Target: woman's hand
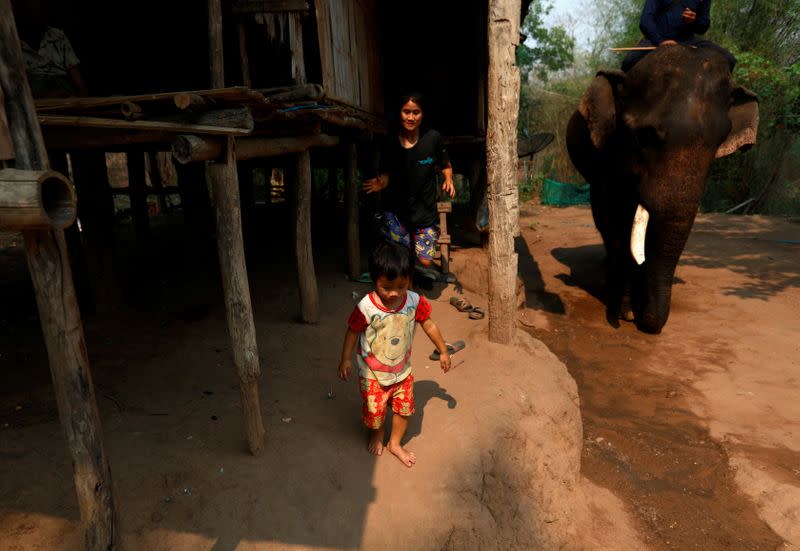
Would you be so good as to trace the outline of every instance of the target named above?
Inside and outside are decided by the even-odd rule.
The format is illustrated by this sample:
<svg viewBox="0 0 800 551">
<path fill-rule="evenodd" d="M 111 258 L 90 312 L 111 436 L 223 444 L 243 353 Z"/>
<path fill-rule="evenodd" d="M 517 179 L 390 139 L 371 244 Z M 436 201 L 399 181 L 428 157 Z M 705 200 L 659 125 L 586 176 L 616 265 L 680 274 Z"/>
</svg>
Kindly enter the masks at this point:
<svg viewBox="0 0 800 551">
<path fill-rule="evenodd" d="M 364 181 L 362 188 L 367 194 L 379 192 L 387 187 L 388 180 L 381 177 L 377 177 L 372 179 Z"/>
<path fill-rule="evenodd" d="M 678 44 L 677 41 L 669 39 L 661 42 L 658 46 L 665 46 L 672 45 L 676 45 Z"/>
<path fill-rule="evenodd" d="M 447 179 L 447 177 L 442 185 L 442 190 L 446 193 L 452 198 L 454 198 L 456 193 L 454 183 L 452 179 L 453 178 Z"/>
<path fill-rule="evenodd" d="M 691 24 L 695 22 L 696 18 L 696 12 L 687 7 L 682 14 L 682 19 L 685 24 Z"/>
</svg>

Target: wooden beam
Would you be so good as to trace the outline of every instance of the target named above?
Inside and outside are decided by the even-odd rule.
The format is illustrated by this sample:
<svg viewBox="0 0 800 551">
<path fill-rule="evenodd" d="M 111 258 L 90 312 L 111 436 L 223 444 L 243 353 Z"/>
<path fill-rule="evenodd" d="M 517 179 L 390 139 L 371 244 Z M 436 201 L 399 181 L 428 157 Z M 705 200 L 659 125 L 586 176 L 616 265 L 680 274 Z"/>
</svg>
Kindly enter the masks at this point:
<svg viewBox="0 0 800 551">
<path fill-rule="evenodd" d="M 169 151 L 171 142 L 175 134 L 166 132 L 148 131 L 138 131 L 107 129 L 71 129 L 67 127 L 50 127 L 43 133 L 46 146 L 49 151 L 60 151 L 101 150 L 106 152 L 125 151 L 136 145 L 146 144 L 150 150 Z"/>
<path fill-rule="evenodd" d="M 225 162 L 207 165 L 206 176 L 211 187 L 215 202 L 217 243 L 225 302 L 227 323 L 234 362 L 238 373 L 246 435 L 251 453 L 257 456 L 264 450 L 265 436 L 259 398 L 258 381 L 261 373 L 242 234 L 239 188 L 233 139 L 228 140 Z"/>
<path fill-rule="evenodd" d="M 314 101 L 323 99 L 325 95 L 323 88 L 318 84 L 301 84 L 295 86 L 261 89 L 259 90 L 270 103 L 278 103 L 291 102 L 301 100 L 310 100 Z"/>
<path fill-rule="evenodd" d="M 347 146 L 346 169 L 346 186 L 345 201 L 347 217 L 346 225 L 347 229 L 346 237 L 348 274 L 351 280 L 355 281 L 361 273 L 359 230 L 359 188 L 357 154 L 357 150 L 355 142 L 349 142 Z"/>
<path fill-rule="evenodd" d="M 38 115 L 39 123 L 44 126 L 63 126 L 85 128 L 122 129 L 157 131 L 167 131 L 177 133 L 193 133 L 219 135 L 247 135 L 252 131 L 245 128 L 235 128 L 196 124 L 138 120 L 134 121 L 104 118 L 64 115 Z"/>
<path fill-rule="evenodd" d="M 308 4 L 306 0 L 235 0 L 233 4 L 233 13 L 240 14 L 273 13 L 295 11 L 308 11 Z"/>
<path fill-rule="evenodd" d="M 520 0 L 489 0 L 488 31 L 489 66 L 488 75 L 487 169 L 490 217 L 489 257 L 489 339 L 493 342 L 508 344 L 513 340 L 515 331 L 516 285 L 518 259 L 514 249 L 514 237 L 518 230 L 518 193 L 516 181 L 517 141 L 517 123 L 519 104 L 519 70 L 515 64 L 515 50 L 519 40 L 519 20 Z"/>
<path fill-rule="evenodd" d="M 81 97 L 57 99 L 37 99 L 35 103 L 37 112 L 47 112 L 69 110 L 80 110 L 101 107 L 120 105 L 126 102 L 141 103 L 164 101 L 174 101 L 176 97 L 185 94 L 190 94 L 213 100 L 248 103 L 265 103 L 264 95 L 245 87 L 229 87 L 190 91 L 164 92 L 152 94 L 101 97 Z"/>
<path fill-rule="evenodd" d="M 36 297 L 60 417 L 71 459 L 77 497 L 84 534 L 84 548 L 90 551 L 119 549 L 120 539 L 110 471 L 102 439 L 102 432 L 82 326 L 63 231 L 59 230 L 28 230 L 23 232 L 25 251 Z M 28 83 L 10 0 L 0 0 L 0 89 L 4 91 L 6 111 L 14 145 L 16 169 L 47 170 L 48 160 Z"/>
<path fill-rule="evenodd" d="M 237 140 L 237 159 L 244 160 L 267 157 L 273 157 L 302 152 L 311 148 L 336 146 L 339 142 L 339 137 L 322 134 L 307 136 L 272 138 L 250 138 Z M 218 140 L 206 139 L 192 135 L 181 135 L 173 142 L 172 151 L 175 159 L 184 164 L 191 162 L 203 161 L 219 159 L 223 154 L 225 149 L 223 143 Z"/>
<path fill-rule="evenodd" d="M 319 296 L 313 258 L 311 228 L 311 174 L 310 155 L 307 150 L 298 155 L 296 166 L 296 190 L 295 194 L 296 220 L 295 245 L 298 281 L 301 306 L 301 321 L 308 323 L 316 323 L 319 319 Z"/>
<path fill-rule="evenodd" d="M 0 169 L 0 229 L 64 229 L 73 223 L 77 214 L 76 193 L 73 186 L 65 176 L 55 171 L 37 171 L 13 169 Z"/>
</svg>

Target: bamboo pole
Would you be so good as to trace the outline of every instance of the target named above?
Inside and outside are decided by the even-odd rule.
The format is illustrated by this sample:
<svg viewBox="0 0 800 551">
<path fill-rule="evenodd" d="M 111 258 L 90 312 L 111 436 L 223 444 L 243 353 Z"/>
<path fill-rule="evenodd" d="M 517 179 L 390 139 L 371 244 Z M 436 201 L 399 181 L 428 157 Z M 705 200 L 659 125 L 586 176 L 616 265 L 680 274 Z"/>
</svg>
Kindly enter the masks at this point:
<svg viewBox="0 0 800 551">
<path fill-rule="evenodd" d="M 53 171 L 33 171 L 14 169 L 0 169 L 0 229 L 65 229 L 73 223 L 77 214 L 76 193 L 71 183 L 60 173 Z"/>
<path fill-rule="evenodd" d="M 27 259 L 36 297 L 60 417 L 72 462 L 76 492 L 84 533 L 84 548 L 90 551 L 121 550 L 110 470 L 102 439 L 102 432 L 79 310 L 75 293 L 63 230 L 25 230 L 23 234 Z M 5 96 L 6 110 L 15 150 L 16 168 L 28 170 L 47 170 L 48 160 L 29 87 L 10 0 L 0 0 L 0 86 Z"/>
<path fill-rule="evenodd" d="M 355 142 L 348 142 L 347 147 L 346 185 L 347 239 L 347 257 L 348 273 L 351 280 L 355 280 L 359 276 L 360 272 L 359 213 L 359 196 L 357 154 L 357 150 Z"/>
<path fill-rule="evenodd" d="M 261 414 L 258 385 L 259 378 L 261 373 L 242 236 L 239 187 L 234 148 L 232 138 L 228 145 L 225 162 L 209 164 L 206 170 L 206 176 L 211 186 L 215 201 L 217 243 L 225 302 L 227 322 L 234 362 L 238 375 L 246 435 L 251 453 L 258 456 L 263 450 L 265 443 L 265 432 Z"/>
<path fill-rule="evenodd" d="M 517 140 L 517 123 L 519 103 L 519 70 L 515 64 L 515 49 L 519 41 L 519 24 L 520 0 L 489 0 L 488 37 L 489 44 L 487 154 L 487 168 L 490 220 L 489 253 L 489 338 L 492 342 L 509 343 L 513 340 L 515 328 L 515 293 L 518 259 L 514 249 L 514 236 L 518 229 L 518 192 L 516 184 Z"/>
</svg>

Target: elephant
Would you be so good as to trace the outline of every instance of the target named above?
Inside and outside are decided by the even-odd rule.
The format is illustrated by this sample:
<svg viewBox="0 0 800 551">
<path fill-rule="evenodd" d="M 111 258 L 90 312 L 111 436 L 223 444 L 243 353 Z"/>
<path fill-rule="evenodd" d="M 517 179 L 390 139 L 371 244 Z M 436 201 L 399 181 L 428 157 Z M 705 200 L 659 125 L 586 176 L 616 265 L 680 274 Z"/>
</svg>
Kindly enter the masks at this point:
<svg viewBox="0 0 800 551">
<path fill-rule="evenodd" d="M 635 322 L 640 331 L 659 334 L 668 319 L 674 273 L 694 222 L 712 160 L 754 145 L 758 127 L 758 99 L 754 93 L 734 84 L 726 61 L 716 50 L 681 45 L 659 46 L 626 73 L 615 70 L 600 70 L 583 95 L 567 126 L 567 147 L 573 165 L 590 184 L 590 201 L 595 226 L 601 235 L 606 252 L 606 312 L 609 323 L 618 328 L 620 318 Z"/>
</svg>

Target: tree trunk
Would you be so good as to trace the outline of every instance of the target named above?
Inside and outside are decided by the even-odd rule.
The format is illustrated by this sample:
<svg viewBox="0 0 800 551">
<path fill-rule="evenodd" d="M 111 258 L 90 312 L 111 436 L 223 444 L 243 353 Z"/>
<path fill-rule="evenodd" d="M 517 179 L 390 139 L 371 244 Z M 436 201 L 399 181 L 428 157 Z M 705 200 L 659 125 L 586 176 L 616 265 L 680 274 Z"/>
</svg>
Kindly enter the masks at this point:
<svg viewBox="0 0 800 551">
<path fill-rule="evenodd" d="M 515 290 L 518 260 L 514 248 L 513 238 L 518 230 L 518 192 L 516 184 L 517 137 L 517 123 L 519 103 L 519 71 L 515 64 L 515 49 L 519 41 L 519 28 L 520 0 L 489 0 L 488 38 L 489 44 L 487 153 L 487 171 L 490 219 L 489 256 L 489 338 L 492 342 L 510 343 L 514 337 L 515 325 Z"/>
</svg>

